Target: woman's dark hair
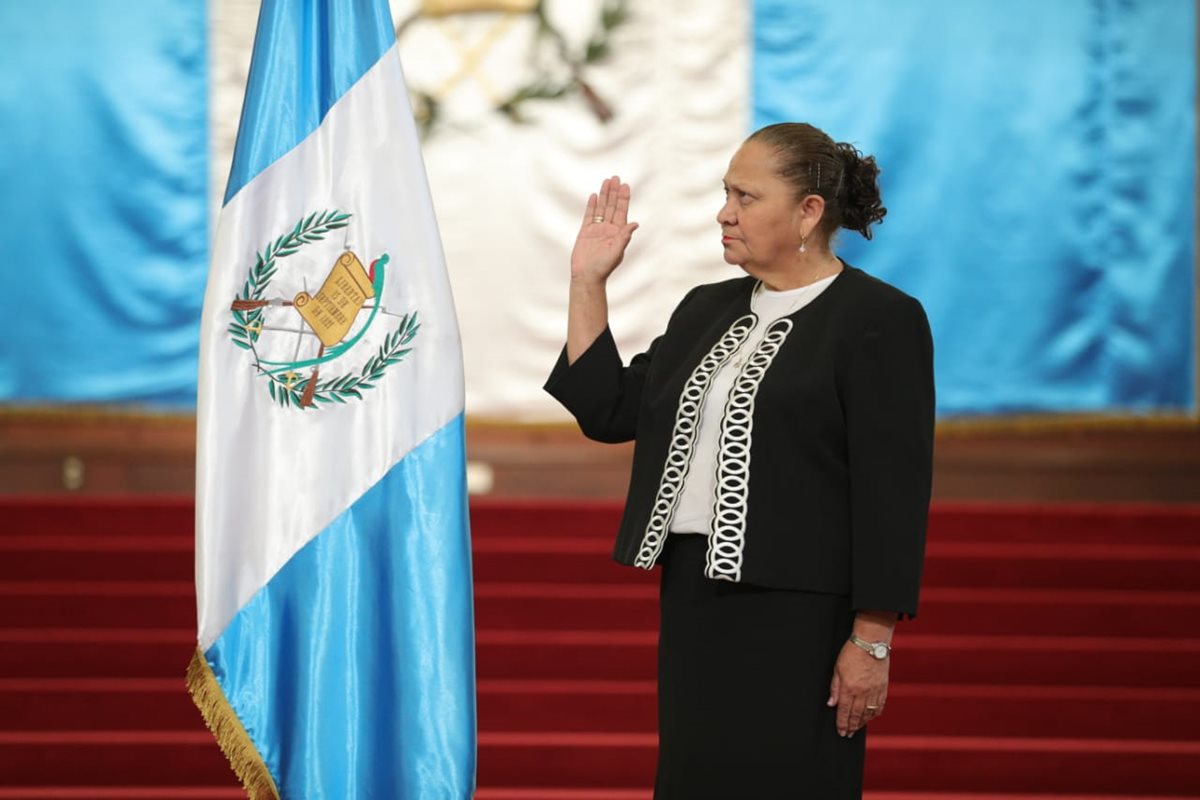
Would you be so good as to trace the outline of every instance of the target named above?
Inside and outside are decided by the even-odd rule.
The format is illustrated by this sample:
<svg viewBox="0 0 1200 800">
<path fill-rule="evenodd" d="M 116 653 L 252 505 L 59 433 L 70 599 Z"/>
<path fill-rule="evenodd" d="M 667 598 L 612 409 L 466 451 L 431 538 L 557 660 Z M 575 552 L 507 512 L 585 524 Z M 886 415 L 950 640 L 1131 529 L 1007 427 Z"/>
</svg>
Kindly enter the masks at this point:
<svg viewBox="0 0 1200 800">
<path fill-rule="evenodd" d="M 866 156 L 849 143 L 836 143 L 823 131 L 806 123 L 778 123 L 763 128 L 752 134 L 747 141 L 761 141 L 776 150 L 778 173 L 796 189 L 797 199 L 809 194 L 819 194 L 825 201 L 825 210 L 820 227 L 829 236 L 841 227 L 856 231 L 869 240 L 872 234 L 869 226 L 882 220 L 888 210 L 882 205 L 877 179 L 880 171 L 873 156 Z"/>
</svg>

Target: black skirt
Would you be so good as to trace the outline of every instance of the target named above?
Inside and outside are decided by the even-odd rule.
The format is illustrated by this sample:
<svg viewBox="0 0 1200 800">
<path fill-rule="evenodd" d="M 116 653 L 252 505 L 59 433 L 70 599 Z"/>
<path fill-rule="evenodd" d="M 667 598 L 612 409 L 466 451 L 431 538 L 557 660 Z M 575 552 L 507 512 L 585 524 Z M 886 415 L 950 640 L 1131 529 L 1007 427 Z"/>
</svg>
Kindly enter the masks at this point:
<svg viewBox="0 0 1200 800">
<path fill-rule="evenodd" d="M 847 596 L 771 589 L 704 578 L 706 538 L 698 535 L 670 534 L 662 558 L 660 600 L 661 622 L 658 655 L 659 749 L 654 800 L 771 800 L 780 799 L 848 800 L 861 798 L 866 737 L 865 728 L 847 739 L 836 732 L 836 709 L 826 706 L 835 661 L 851 631 L 854 615 Z"/>
</svg>

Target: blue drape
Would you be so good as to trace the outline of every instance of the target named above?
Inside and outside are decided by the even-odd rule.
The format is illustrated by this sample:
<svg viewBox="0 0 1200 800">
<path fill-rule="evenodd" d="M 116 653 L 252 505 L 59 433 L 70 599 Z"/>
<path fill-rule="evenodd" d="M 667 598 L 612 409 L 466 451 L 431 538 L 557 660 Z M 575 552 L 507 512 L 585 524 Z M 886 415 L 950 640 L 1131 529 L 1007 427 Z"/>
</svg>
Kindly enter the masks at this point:
<svg viewBox="0 0 1200 800">
<path fill-rule="evenodd" d="M 806 120 L 878 157 L 888 215 L 872 242 L 843 232 L 841 255 L 922 299 L 935 334 L 940 413 L 1181 411 L 1195 409 L 1194 230 L 1195 154 L 1195 16 L 1193 0 L 950 0 L 829 2 L 825 0 L 755 0 L 753 91 L 754 127 L 785 120 Z"/>
<path fill-rule="evenodd" d="M 209 240 L 208 199 L 207 3 L 203 0 L 141 0 L 136 3 L 97 3 L 74 0 L 6 0 L 0 4 L 0 27 L 5 39 L 0 78 L 0 252 L 4 253 L 3 281 L 7 323 L 0 341 L 0 401 L 114 401 L 190 407 L 194 403 L 198 325 Z"/>
<path fill-rule="evenodd" d="M 1196 400 L 1194 193 L 1195 15 L 1193 0 L 1021 0 L 1000 4 L 983 0 L 831 3 L 824 0 L 754 0 L 753 125 L 788 119 L 808 120 L 878 156 L 889 215 L 871 244 L 844 233 L 841 252 L 851 261 L 919 296 L 930 313 L 936 345 L 941 413 L 1195 410 Z M 136 5 L 12 0 L 0 5 L 6 68 L 0 72 L 0 226 L 9 325 L 0 341 L 0 401 L 142 402 L 189 407 L 194 398 L 196 329 L 207 257 L 206 3 L 201 0 L 144 0 Z"/>
</svg>

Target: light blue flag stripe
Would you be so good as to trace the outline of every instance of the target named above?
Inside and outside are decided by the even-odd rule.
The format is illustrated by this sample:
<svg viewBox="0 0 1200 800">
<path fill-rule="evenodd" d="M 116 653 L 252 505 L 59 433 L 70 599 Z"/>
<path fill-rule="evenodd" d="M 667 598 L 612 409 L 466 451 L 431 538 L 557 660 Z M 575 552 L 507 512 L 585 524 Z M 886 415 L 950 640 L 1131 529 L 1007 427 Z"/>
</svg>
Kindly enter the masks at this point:
<svg viewBox="0 0 1200 800">
<path fill-rule="evenodd" d="M 878 157 L 887 215 L 871 243 L 844 231 L 840 253 L 850 261 L 918 296 L 929 313 L 935 340 L 939 410 L 942 414 L 1189 411 L 1196 410 L 1195 233 L 1195 4 L 1190 0 L 1120 2 L 1016 0 L 1001 4 L 944 0 L 904 3 L 876 0 L 840 4 L 814 0 L 754 0 L 753 126 L 786 120 L 808 121 Z"/>
<path fill-rule="evenodd" d="M 326 529 L 299 551 L 239 613 L 206 655 L 215 676 L 285 798 L 468 798 L 473 790 L 475 763 L 473 627 L 463 418 L 461 414 L 411 452 Z"/>
<path fill-rule="evenodd" d="M 396 41 L 388 4 L 374 0 L 340 0 L 331 3 L 318 0 L 281 0 L 262 4 L 234 156 L 224 200 L 225 204 L 259 173 L 298 144 L 319 126 L 329 110 Z"/>
</svg>

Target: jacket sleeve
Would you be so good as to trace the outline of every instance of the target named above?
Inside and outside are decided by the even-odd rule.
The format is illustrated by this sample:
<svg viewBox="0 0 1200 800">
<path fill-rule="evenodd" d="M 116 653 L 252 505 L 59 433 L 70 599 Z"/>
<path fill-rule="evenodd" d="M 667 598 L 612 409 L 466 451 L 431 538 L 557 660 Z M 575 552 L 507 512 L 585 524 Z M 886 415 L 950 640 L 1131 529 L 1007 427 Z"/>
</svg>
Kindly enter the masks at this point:
<svg viewBox="0 0 1200 800">
<path fill-rule="evenodd" d="M 628 366 L 623 365 L 610 329 L 606 327 L 588 349 L 572 364 L 568 364 L 565 345 L 544 386 L 545 390 L 563 405 L 575 418 L 585 436 L 596 441 L 614 443 L 629 441 L 635 437 L 645 379 L 655 352 L 663 337 L 657 337 L 644 352 L 634 357 Z M 668 328 L 683 307 L 697 293 L 698 287 L 688 292 L 672 313 Z"/>
<path fill-rule="evenodd" d="M 614 443 L 632 440 L 636 435 L 637 421 L 645 376 L 661 337 L 656 338 L 645 352 L 635 356 L 627 367 L 623 365 L 610 329 L 606 327 L 593 343 L 573 364 L 569 364 L 564 346 L 544 388 L 574 416 L 585 436 L 596 441 Z"/>
<path fill-rule="evenodd" d="M 932 338 L 925 313 L 918 300 L 905 296 L 878 310 L 849 354 L 843 385 L 851 501 L 851 599 L 854 610 L 893 610 L 900 616 L 916 616 L 931 488 L 935 405 Z"/>
</svg>

